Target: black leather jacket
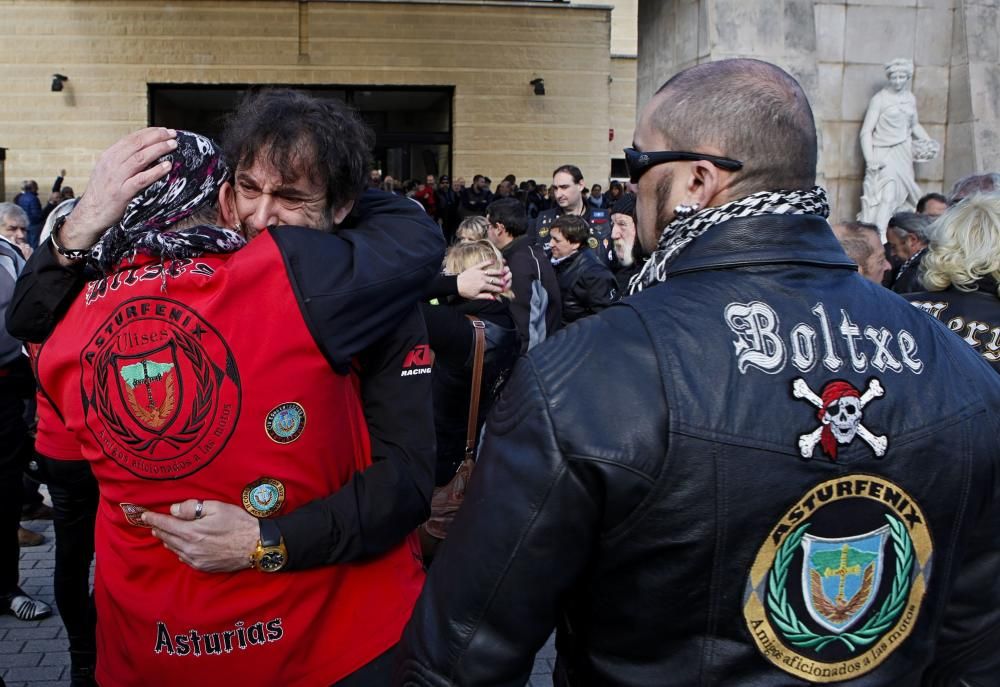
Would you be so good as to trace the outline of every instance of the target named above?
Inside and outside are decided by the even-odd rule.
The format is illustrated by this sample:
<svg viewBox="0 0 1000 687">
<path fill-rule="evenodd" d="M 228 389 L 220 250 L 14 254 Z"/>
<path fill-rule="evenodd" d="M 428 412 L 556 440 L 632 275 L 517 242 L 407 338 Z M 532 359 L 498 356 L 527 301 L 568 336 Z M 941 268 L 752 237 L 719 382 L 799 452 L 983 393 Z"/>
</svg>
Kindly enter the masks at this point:
<svg viewBox="0 0 1000 687">
<path fill-rule="evenodd" d="M 554 266 L 562 298 L 562 324 L 566 325 L 583 317 L 594 314 L 606 308 L 619 299 L 620 295 L 617 282 L 611 271 L 601 263 L 589 249 L 582 248 L 574 254 L 566 258 Z"/>
<path fill-rule="evenodd" d="M 584 201 L 584 211 L 582 216 L 590 226 L 589 246 L 599 260 L 605 265 L 609 264 L 611 249 L 611 237 L 612 225 L 610 219 L 610 210 L 606 208 L 602 209 L 593 207 Z M 551 254 L 549 233 L 552 222 L 564 213 L 561 207 L 555 206 L 541 213 L 534 219 L 529 228 L 529 234 L 534 242 L 542 246 L 546 253 Z"/>
<path fill-rule="evenodd" d="M 524 685 L 535 653 L 557 627 L 556 685 L 697 685 L 784 686 L 843 680 L 852 685 L 995 685 L 1000 668 L 1000 463 L 1000 380 L 967 344 L 898 296 L 860 277 L 822 218 L 809 216 L 770 216 L 730 220 L 695 240 L 670 267 L 667 280 L 557 334 L 522 358 L 488 421 L 486 439 L 462 510 L 440 552 L 402 640 L 396 685 Z"/>
<path fill-rule="evenodd" d="M 904 298 L 946 324 L 948 328 L 957 334 L 1000 373 L 1000 300 L 997 282 L 988 278 L 980 281 L 976 291 L 962 291 L 953 287 L 940 291 L 928 291 L 904 294 Z"/>
</svg>

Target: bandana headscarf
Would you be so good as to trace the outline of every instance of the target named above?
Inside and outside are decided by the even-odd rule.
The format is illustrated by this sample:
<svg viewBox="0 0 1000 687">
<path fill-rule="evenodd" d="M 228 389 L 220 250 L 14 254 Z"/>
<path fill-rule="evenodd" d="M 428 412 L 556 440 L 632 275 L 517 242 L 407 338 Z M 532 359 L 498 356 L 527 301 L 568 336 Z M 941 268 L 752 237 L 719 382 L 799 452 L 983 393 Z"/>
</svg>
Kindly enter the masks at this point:
<svg viewBox="0 0 1000 687">
<path fill-rule="evenodd" d="M 629 285 L 629 293 L 635 293 L 665 280 L 668 267 L 691 242 L 714 226 L 730 219 L 770 214 L 811 214 L 828 217 L 829 209 L 825 190 L 817 186 L 807 191 L 771 191 L 756 193 L 720 206 L 706 208 L 689 217 L 677 218 L 664 229 L 656 249 L 640 273 L 633 277 Z"/>
<path fill-rule="evenodd" d="M 121 220 L 106 231 L 91 251 L 91 260 L 106 274 L 115 271 L 123 260 L 134 261 L 137 255 L 158 256 L 163 261 L 194 257 L 203 253 L 224 253 L 236 251 L 246 243 L 244 238 L 234 231 L 216 226 L 201 226 L 174 231 L 168 228 L 189 217 L 206 204 L 216 199 L 220 187 L 229 175 L 229 168 L 214 141 L 198 134 L 177 130 L 177 148 L 153 164 L 170 161 L 173 165 L 166 176 L 155 182 L 130 201 Z"/>
</svg>

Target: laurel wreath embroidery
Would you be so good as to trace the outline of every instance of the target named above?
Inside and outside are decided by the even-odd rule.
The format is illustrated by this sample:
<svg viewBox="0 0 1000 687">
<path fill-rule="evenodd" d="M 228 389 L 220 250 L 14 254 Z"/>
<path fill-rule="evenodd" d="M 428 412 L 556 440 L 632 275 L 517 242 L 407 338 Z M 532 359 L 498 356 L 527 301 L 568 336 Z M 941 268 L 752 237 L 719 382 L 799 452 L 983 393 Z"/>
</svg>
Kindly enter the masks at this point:
<svg viewBox="0 0 1000 687">
<path fill-rule="evenodd" d="M 913 563 L 913 545 L 903 523 L 891 515 L 887 516 L 896 559 L 896 570 L 891 592 L 877 613 L 855 632 L 823 635 L 811 632 L 799 619 L 787 599 L 785 585 L 791 560 L 809 525 L 804 524 L 788 536 L 776 553 L 774 565 L 769 576 L 767 602 L 775 623 L 790 642 L 797 647 L 811 648 L 818 652 L 830 644 L 839 640 L 844 642 L 851 651 L 855 651 L 857 645 L 864 646 L 875 641 L 889 629 L 905 605 L 910 585 L 910 573 Z"/>
<path fill-rule="evenodd" d="M 109 349 L 100 356 L 95 367 L 95 402 L 102 417 L 110 430 L 116 434 L 135 452 L 146 451 L 162 440 L 176 449 L 182 443 L 188 443 L 196 439 L 207 421 L 212 409 L 215 386 L 211 362 L 206 358 L 197 342 L 183 332 L 177 332 L 175 340 L 181 350 L 192 364 L 196 383 L 195 396 L 191 406 L 191 411 L 183 425 L 177 432 L 171 431 L 170 436 L 156 437 L 144 439 L 123 423 L 112 406 L 108 392 L 108 377 L 112 355 Z"/>
</svg>

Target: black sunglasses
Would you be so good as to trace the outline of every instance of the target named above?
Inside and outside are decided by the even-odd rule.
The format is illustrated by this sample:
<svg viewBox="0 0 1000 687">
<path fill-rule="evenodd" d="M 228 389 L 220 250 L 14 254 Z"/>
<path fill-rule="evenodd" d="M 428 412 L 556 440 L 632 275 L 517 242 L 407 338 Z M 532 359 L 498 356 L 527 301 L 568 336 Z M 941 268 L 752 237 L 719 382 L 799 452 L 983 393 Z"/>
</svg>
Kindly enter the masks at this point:
<svg viewBox="0 0 1000 687">
<path fill-rule="evenodd" d="M 674 161 L 691 161 L 702 160 L 707 161 L 720 168 L 730 171 L 737 171 L 743 167 L 743 163 L 737 160 L 700 153 L 679 151 L 640 152 L 632 148 L 624 148 L 626 167 L 629 174 L 631 183 L 637 183 L 641 176 L 651 167 L 661 164 Z"/>
</svg>

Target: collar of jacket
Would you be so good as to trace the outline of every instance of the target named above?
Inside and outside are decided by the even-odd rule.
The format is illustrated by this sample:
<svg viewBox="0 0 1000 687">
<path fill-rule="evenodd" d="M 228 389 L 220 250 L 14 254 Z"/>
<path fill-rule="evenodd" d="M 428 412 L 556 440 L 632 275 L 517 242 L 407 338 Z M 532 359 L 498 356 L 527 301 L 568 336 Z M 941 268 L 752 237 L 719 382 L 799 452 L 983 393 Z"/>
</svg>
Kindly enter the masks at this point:
<svg viewBox="0 0 1000 687">
<path fill-rule="evenodd" d="M 857 271 L 857 265 L 846 256 L 825 218 L 813 215 L 777 215 L 773 214 L 727 220 L 713 227 L 693 241 L 667 269 L 667 278 L 690 272 L 773 264 L 804 264 Z"/>
</svg>

